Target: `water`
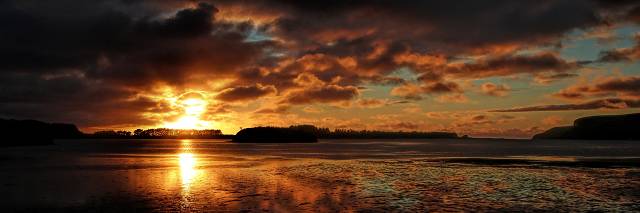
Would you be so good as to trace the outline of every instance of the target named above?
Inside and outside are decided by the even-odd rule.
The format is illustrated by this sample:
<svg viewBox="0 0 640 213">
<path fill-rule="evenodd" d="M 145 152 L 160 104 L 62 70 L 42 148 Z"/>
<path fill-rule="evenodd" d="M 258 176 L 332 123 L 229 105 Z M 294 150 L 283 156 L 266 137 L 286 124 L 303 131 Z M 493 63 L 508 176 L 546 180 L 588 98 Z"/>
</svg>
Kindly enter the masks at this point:
<svg viewBox="0 0 640 213">
<path fill-rule="evenodd" d="M 640 142 L 626 141 L 559 141 L 477 140 L 324 140 L 316 144 L 236 144 L 218 140 L 87 140 L 57 141 L 55 146 L 2 148 L 0 152 L 0 209 L 7 211 L 83 212 L 178 211 L 329 212 L 344 211 L 511 211 L 640 211 Z"/>
</svg>

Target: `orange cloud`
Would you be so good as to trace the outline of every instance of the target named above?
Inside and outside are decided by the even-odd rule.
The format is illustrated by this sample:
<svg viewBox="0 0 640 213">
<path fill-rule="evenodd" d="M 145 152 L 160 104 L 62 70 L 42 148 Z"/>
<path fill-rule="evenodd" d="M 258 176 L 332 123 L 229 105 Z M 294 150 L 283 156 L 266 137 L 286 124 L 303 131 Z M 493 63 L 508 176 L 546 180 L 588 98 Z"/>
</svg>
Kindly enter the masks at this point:
<svg viewBox="0 0 640 213">
<path fill-rule="evenodd" d="M 553 96 L 565 99 L 576 99 L 581 100 L 590 97 L 599 97 L 615 95 L 622 98 L 640 98 L 640 77 L 632 76 L 625 77 L 612 77 L 600 78 L 589 84 L 581 84 L 572 86 L 553 94 Z"/>
<path fill-rule="evenodd" d="M 497 85 L 492 83 L 485 83 L 481 85 L 481 92 L 487 95 L 499 97 L 507 96 L 511 90 L 511 89 L 508 85 L 504 84 Z"/>
</svg>

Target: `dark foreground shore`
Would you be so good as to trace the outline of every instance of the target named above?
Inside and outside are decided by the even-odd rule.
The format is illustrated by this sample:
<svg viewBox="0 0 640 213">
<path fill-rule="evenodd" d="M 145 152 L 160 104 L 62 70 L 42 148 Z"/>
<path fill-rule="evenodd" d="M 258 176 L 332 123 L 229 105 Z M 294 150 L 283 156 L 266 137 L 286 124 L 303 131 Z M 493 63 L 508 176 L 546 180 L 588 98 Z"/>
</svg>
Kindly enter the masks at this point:
<svg viewBox="0 0 640 213">
<path fill-rule="evenodd" d="M 63 212 L 230 211 L 276 212 L 397 211 L 583 211 L 625 212 L 640 211 L 640 143 L 633 141 L 578 141 L 460 140 L 434 139 L 430 140 L 324 140 L 310 144 L 244 144 L 230 143 L 223 140 L 91 140 L 55 141 L 56 146 L 0 148 L 0 189 L 3 193 L 0 208 L 8 212 L 21 211 Z"/>
</svg>

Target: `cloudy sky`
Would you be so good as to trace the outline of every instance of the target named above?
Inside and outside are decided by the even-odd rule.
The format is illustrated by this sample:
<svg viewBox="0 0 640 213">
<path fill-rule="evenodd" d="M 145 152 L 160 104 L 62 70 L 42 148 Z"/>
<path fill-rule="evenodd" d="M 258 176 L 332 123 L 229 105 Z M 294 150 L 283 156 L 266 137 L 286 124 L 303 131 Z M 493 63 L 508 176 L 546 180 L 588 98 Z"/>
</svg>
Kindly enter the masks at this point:
<svg viewBox="0 0 640 213">
<path fill-rule="evenodd" d="M 322 127 L 414 131 L 452 131 L 473 136 L 506 137 L 527 137 L 553 126 L 570 124 L 575 118 L 590 115 L 639 112 L 640 103 L 640 4 L 636 1 L 606 1 L 602 0 L 528 1 L 496 0 L 481 1 L 347 0 L 298 1 L 294 0 L 172 1 L 111 0 L 77 1 L 0 0 L 0 117 L 76 123 L 83 131 L 161 127 L 214 128 L 235 134 L 240 128 L 262 125 L 285 126 L 293 124 L 313 124 Z"/>
</svg>

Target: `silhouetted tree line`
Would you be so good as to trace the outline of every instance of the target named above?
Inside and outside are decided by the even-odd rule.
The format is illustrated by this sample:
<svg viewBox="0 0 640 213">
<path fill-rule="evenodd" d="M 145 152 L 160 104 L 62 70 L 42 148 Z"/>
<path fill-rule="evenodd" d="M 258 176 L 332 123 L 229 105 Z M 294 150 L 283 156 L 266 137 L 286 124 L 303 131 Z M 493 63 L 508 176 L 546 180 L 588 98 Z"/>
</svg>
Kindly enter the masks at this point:
<svg viewBox="0 0 640 213">
<path fill-rule="evenodd" d="M 336 129 L 332 131 L 328 128 L 319 128 L 315 126 L 311 125 L 293 125 L 288 128 L 293 129 L 299 130 L 310 133 L 314 134 L 317 138 L 332 139 L 392 139 L 415 138 L 415 139 L 422 138 L 458 138 L 458 135 L 456 133 L 444 132 L 426 132 L 410 131 L 406 132 L 402 131 L 381 131 L 363 130 L 341 129 Z"/>
<path fill-rule="evenodd" d="M 54 123 L 49 123 L 33 120 L 24 120 L 0 119 L 0 134 L 3 138 L 0 141 L 0 146 L 14 146 L 37 145 L 44 145 L 53 144 L 53 139 L 77 138 L 81 138 L 85 135 L 78 130 L 76 126 L 72 124 Z"/>
<path fill-rule="evenodd" d="M 110 130 L 106 130 L 104 131 L 98 131 L 93 133 L 90 137 L 97 138 L 127 138 L 132 136 L 131 132 L 129 131 L 118 131 Z"/>
<path fill-rule="evenodd" d="M 239 131 L 232 139 L 233 142 L 246 143 L 310 143 L 317 142 L 317 137 L 313 133 L 299 129 L 294 128 L 272 127 L 254 127 L 252 128 L 246 128 Z"/>
<path fill-rule="evenodd" d="M 269 137 L 282 139 L 291 136 L 298 136 L 300 132 L 305 133 L 309 133 L 317 138 L 326 139 L 394 139 L 413 138 L 417 139 L 422 138 L 458 138 L 457 133 L 441 132 L 425 132 L 411 131 L 407 132 L 401 131 L 379 131 L 363 130 L 341 129 L 336 129 L 332 131 L 328 128 L 321 128 L 311 125 L 294 125 L 287 127 L 255 127 L 246 129 L 255 129 L 249 135 L 258 134 L 262 137 Z M 179 129 L 157 128 L 148 130 L 137 129 L 133 132 L 125 131 L 116 131 L 112 130 L 95 132 L 91 137 L 96 138 L 147 138 L 151 139 L 156 138 L 200 138 L 204 139 L 209 138 L 232 138 L 232 135 L 223 135 L 221 131 L 213 129 L 205 130 L 189 130 Z"/>
<path fill-rule="evenodd" d="M 200 139 L 220 138 L 231 139 L 234 135 L 225 135 L 219 130 L 212 129 L 206 130 L 191 130 L 162 128 L 142 130 L 138 129 L 132 132 L 126 131 L 117 131 L 113 130 L 99 131 L 92 134 L 83 134 L 74 124 L 53 123 L 49 123 L 33 120 L 24 120 L 0 119 L 0 134 L 4 137 L 0 142 L 0 146 L 43 145 L 52 144 L 54 139 L 93 138 L 147 138 L 151 139 L 156 138 L 185 138 Z M 283 138 L 289 138 L 293 141 L 297 141 L 301 138 L 307 141 L 312 141 L 310 135 L 316 138 L 333 139 L 355 139 L 378 138 L 388 139 L 395 138 L 457 138 L 456 133 L 440 132 L 403 132 L 401 131 L 395 132 L 360 130 L 338 129 L 332 131 L 327 128 L 319 128 L 312 125 L 295 125 L 287 128 L 273 127 L 259 127 L 255 130 L 246 133 L 250 139 L 259 137 L 277 139 L 281 142 Z"/>
<path fill-rule="evenodd" d="M 243 129 L 232 138 L 234 142 L 270 143 L 312 142 L 316 142 L 318 138 L 325 139 L 403 139 L 412 138 L 416 139 L 423 138 L 458 138 L 457 133 L 441 132 L 422 132 L 414 131 L 410 132 L 396 131 L 397 132 L 385 131 L 355 130 L 349 129 L 336 129 L 332 131 L 328 128 L 321 128 L 311 125 L 295 125 L 287 127 L 256 127 Z"/>
<path fill-rule="evenodd" d="M 221 130 L 210 129 L 204 130 L 178 129 L 159 128 L 154 129 L 146 129 L 148 130 L 137 129 L 133 132 L 127 131 L 113 131 L 115 130 L 100 131 L 96 132 L 90 136 L 96 138 L 147 138 L 151 139 L 156 138 L 172 138 L 191 139 L 195 139 L 202 138 L 200 139 L 217 138 L 230 138 L 230 136 L 224 135 L 222 134 Z"/>
<path fill-rule="evenodd" d="M 127 131 L 113 131 L 115 130 L 98 131 L 93 134 L 92 137 L 97 138 L 218 138 L 223 135 L 221 131 L 212 129 L 208 130 L 195 130 L 179 129 L 159 128 L 154 129 L 146 129 L 148 130 L 137 129 L 133 132 Z"/>
<path fill-rule="evenodd" d="M 218 137 L 223 136 L 221 130 L 210 129 L 202 130 L 190 130 L 176 129 L 160 128 L 155 129 L 149 129 L 145 130 L 139 129 L 135 130 L 133 134 L 136 137 L 166 137 L 187 138 L 214 138 Z"/>
</svg>

